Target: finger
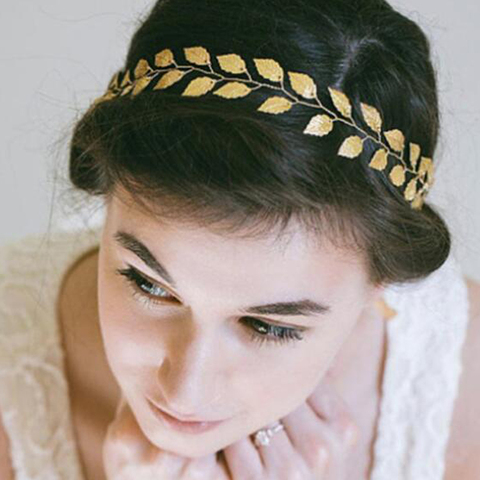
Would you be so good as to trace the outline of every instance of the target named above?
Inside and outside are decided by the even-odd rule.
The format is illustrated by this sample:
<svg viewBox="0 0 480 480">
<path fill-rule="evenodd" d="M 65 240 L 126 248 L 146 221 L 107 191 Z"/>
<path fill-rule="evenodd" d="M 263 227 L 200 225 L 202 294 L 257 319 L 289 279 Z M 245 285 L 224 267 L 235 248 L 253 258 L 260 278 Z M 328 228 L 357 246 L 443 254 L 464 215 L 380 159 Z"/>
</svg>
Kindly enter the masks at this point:
<svg viewBox="0 0 480 480">
<path fill-rule="evenodd" d="M 256 447 L 259 456 L 265 472 L 264 478 L 285 478 L 289 479 L 298 478 L 309 478 L 309 468 L 300 453 L 296 449 L 291 440 L 288 432 L 282 422 L 283 429 L 274 433 L 268 445 L 260 445 Z M 253 439 L 250 440 L 254 446 Z M 273 424 L 268 426 L 273 427 Z"/>
<path fill-rule="evenodd" d="M 274 433 L 268 446 L 254 445 L 254 434 L 242 439 L 227 447 L 223 451 L 223 456 L 227 465 L 228 470 L 232 479 L 243 478 L 266 478 L 267 473 L 273 478 L 280 478 L 275 476 L 275 472 L 283 472 L 286 465 L 292 466 L 296 456 L 293 447 L 284 430 Z"/>
<path fill-rule="evenodd" d="M 116 410 L 114 419 L 107 428 L 104 444 L 104 450 L 108 450 L 104 454 L 122 455 L 123 458 L 139 458 L 143 457 L 147 454 L 150 444 L 141 430 L 125 397 L 122 395 Z"/>
<path fill-rule="evenodd" d="M 264 469 L 268 471 L 268 472 L 279 471 L 281 467 L 280 462 L 282 458 L 291 458 L 293 453 L 293 447 L 287 435 L 283 426 L 282 430 L 275 432 L 271 438 L 268 445 L 255 445 L 254 440 L 254 434 L 250 439 L 251 443 L 257 451 Z M 265 429 L 269 427 L 273 427 L 273 423 L 266 426 Z"/>
<path fill-rule="evenodd" d="M 329 425 L 343 440 L 345 446 L 353 447 L 358 441 L 360 434 L 359 428 L 350 408 L 342 396 L 338 394 L 332 383 L 328 379 L 324 379 L 319 387 L 307 398 L 306 402 L 317 416 L 326 421 Z"/>
<path fill-rule="evenodd" d="M 108 427 L 103 446 L 103 462 L 108 478 L 116 479 L 123 478 L 127 479 L 148 480 L 155 478 L 175 479 L 180 478 L 180 472 L 188 459 L 158 448 L 150 442 L 141 429 L 127 399 L 122 396 L 117 407 L 114 419 Z"/>
<path fill-rule="evenodd" d="M 248 436 L 224 448 L 222 456 L 231 479 L 250 478 L 262 478 L 264 467 L 258 451 L 254 444 L 252 442 Z"/>
<path fill-rule="evenodd" d="M 315 478 L 321 478 L 326 473 L 328 464 L 335 458 L 340 458 L 342 447 L 342 441 L 331 428 L 324 419 L 320 418 L 306 402 L 294 411 L 282 419 L 282 421 L 292 444 L 296 450 L 302 457 L 307 465 L 313 473 Z"/>
</svg>

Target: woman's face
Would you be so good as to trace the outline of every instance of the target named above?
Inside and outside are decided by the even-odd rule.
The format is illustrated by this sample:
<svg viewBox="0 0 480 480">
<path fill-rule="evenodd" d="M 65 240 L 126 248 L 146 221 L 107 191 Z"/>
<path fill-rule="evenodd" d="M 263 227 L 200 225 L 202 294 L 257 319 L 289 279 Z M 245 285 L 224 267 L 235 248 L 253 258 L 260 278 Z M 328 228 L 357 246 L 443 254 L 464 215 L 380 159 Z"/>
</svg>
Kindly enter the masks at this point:
<svg viewBox="0 0 480 480">
<path fill-rule="evenodd" d="M 227 238 L 201 228 L 189 229 L 179 224 L 163 223 L 143 214 L 140 209 L 114 198 L 107 206 L 107 215 L 101 241 L 99 261 L 99 311 L 102 334 L 110 367 L 144 434 L 157 447 L 187 457 L 199 457 L 218 451 L 291 412 L 303 403 L 320 382 L 375 292 L 367 282 L 366 269 L 358 258 L 327 244 L 321 246 L 293 227 L 288 241 L 252 240 Z M 149 400 L 168 411 L 206 421 L 226 420 L 212 430 L 193 434 L 171 429 L 155 416 L 149 405 Z"/>
</svg>

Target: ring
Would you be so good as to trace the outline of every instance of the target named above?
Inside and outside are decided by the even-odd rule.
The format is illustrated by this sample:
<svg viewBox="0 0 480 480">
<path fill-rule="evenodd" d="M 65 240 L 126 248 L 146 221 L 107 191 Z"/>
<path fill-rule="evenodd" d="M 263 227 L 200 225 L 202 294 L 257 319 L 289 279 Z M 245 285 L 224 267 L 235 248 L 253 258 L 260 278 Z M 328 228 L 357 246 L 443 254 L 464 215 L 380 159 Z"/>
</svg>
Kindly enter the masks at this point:
<svg viewBox="0 0 480 480">
<path fill-rule="evenodd" d="M 270 427 L 257 431 L 254 436 L 254 443 L 256 447 L 263 446 L 268 446 L 270 443 L 270 441 L 274 434 L 284 429 L 284 425 L 279 421 L 277 421 Z"/>
</svg>

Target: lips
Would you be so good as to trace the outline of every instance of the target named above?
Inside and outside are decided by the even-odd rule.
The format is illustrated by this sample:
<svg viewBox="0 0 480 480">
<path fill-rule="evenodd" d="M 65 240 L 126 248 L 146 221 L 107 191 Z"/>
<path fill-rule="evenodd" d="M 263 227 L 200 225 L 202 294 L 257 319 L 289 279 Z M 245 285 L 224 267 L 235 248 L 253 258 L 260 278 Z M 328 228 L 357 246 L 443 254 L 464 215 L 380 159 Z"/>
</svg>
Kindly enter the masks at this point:
<svg viewBox="0 0 480 480">
<path fill-rule="evenodd" d="M 168 416 L 181 422 L 188 423 L 198 423 L 219 422 L 225 419 L 199 419 L 192 415 L 184 416 L 179 415 L 166 408 L 158 406 L 157 404 L 149 400 L 152 404 L 154 406 Z"/>
<path fill-rule="evenodd" d="M 225 420 L 215 421 L 184 421 L 168 413 L 159 407 L 148 399 L 147 399 L 150 406 L 152 410 L 156 417 L 160 419 L 163 423 L 174 429 L 189 433 L 200 433 L 214 428 L 223 422 Z"/>
</svg>

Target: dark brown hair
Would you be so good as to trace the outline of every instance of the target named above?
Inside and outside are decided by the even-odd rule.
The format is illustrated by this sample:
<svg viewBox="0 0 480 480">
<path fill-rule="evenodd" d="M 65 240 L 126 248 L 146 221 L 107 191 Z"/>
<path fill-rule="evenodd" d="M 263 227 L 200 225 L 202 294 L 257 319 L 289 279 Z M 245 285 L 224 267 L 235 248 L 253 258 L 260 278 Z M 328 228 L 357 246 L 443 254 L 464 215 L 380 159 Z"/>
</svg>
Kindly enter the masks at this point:
<svg viewBox="0 0 480 480">
<path fill-rule="evenodd" d="M 385 175 L 367 165 L 378 145 L 365 140 L 363 154 L 354 161 L 337 155 L 340 144 L 348 135 L 359 134 L 348 125 L 337 123 L 334 132 L 324 138 L 302 134 L 313 112 L 300 104 L 285 114 L 273 115 L 256 111 L 271 92 L 263 87 L 243 98 L 227 100 L 214 95 L 193 98 L 180 95 L 194 77 L 190 76 L 161 92 L 148 87 L 139 96 L 122 96 L 97 105 L 76 123 L 70 145 L 70 180 L 76 188 L 109 201 L 119 188 L 125 189 L 144 210 L 159 218 L 170 218 L 240 236 L 270 234 L 277 225 L 281 231 L 295 218 L 308 230 L 337 244 L 363 253 L 372 284 L 404 283 L 424 278 L 440 267 L 449 255 L 451 244 L 450 232 L 437 211 L 426 202 L 421 210 L 414 210 Z M 235 53 L 245 59 L 249 71 L 254 73 L 253 58 L 272 58 L 286 70 L 307 73 L 319 85 L 318 98 L 333 109 L 327 86 L 343 91 L 353 103 L 353 119 L 361 126 L 360 101 L 376 107 L 382 115 L 385 129 L 401 129 L 407 141 L 419 144 L 423 155 L 433 158 L 439 134 L 439 114 L 435 71 L 431 62 L 429 40 L 418 25 L 380 0 L 205 0 L 170 0 L 157 2 L 132 37 L 124 68 L 133 71 L 141 58 L 153 65 L 155 54 L 168 47 L 184 65 L 183 48 L 200 45 L 209 51 L 214 63 L 216 55 Z"/>
</svg>

